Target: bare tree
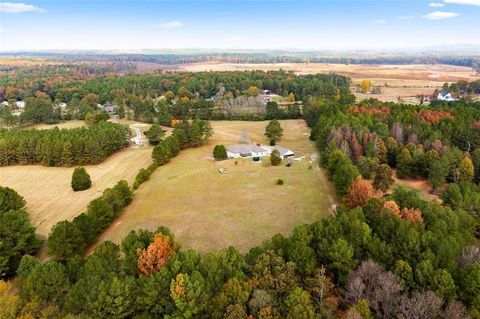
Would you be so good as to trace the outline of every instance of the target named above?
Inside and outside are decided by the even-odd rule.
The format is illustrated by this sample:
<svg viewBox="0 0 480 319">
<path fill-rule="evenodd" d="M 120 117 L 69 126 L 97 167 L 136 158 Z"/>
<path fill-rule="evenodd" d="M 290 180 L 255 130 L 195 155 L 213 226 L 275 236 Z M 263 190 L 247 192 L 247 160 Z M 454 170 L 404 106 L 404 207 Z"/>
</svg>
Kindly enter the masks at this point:
<svg viewBox="0 0 480 319">
<path fill-rule="evenodd" d="M 426 291 L 424 292 L 417 292 L 413 294 L 410 298 L 406 297 L 402 298 L 399 307 L 399 314 L 400 318 L 411 319 L 422 319 L 437 318 L 440 313 L 441 307 L 443 303 L 442 299 L 435 294 L 434 292 L 430 291 Z"/>
<path fill-rule="evenodd" d="M 452 300 L 448 305 L 441 316 L 442 318 L 447 319 L 465 319 L 469 318 L 465 313 L 466 310 L 464 305 L 460 302 L 456 300 Z"/>
<path fill-rule="evenodd" d="M 346 288 L 344 294 L 345 301 L 349 304 L 357 303 L 362 298 L 367 299 L 370 306 L 377 316 L 383 318 L 394 318 L 396 315 L 398 304 L 403 288 L 400 279 L 391 273 L 386 271 L 378 264 L 370 260 L 363 262 L 357 269 L 349 273 Z"/>
<path fill-rule="evenodd" d="M 403 128 L 401 124 L 397 122 L 392 125 L 391 132 L 390 132 L 392 136 L 396 141 L 398 143 L 403 143 L 404 141 Z"/>
<path fill-rule="evenodd" d="M 464 248 L 459 258 L 457 263 L 459 267 L 464 267 L 474 263 L 480 263 L 480 250 L 478 247 L 471 245 L 473 246 L 468 246 Z"/>
</svg>

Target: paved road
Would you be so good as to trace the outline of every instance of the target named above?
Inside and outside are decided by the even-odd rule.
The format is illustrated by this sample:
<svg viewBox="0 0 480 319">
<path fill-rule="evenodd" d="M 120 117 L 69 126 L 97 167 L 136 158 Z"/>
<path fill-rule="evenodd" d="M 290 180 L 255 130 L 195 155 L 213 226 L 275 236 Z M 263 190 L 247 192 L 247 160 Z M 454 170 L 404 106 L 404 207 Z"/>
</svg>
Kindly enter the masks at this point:
<svg viewBox="0 0 480 319">
<path fill-rule="evenodd" d="M 131 127 L 134 131 L 135 129 L 136 135 L 133 139 L 135 145 L 141 145 L 142 143 L 141 138 L 142 136 L 142 132 L 138 127 L 132 126 Z"/>
</svg>

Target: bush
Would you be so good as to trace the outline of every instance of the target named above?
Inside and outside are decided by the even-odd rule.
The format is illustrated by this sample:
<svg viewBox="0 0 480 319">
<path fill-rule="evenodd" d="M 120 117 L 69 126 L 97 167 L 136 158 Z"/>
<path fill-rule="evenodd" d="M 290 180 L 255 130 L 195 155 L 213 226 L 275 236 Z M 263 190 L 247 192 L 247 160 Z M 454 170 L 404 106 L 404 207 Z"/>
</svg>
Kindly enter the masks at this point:
<svg viewBox="0 0 480 319">
<path fill-rule="evenodd" d="M 283 185 L 284 184 L 284 180 L 280 178 L 279 177 L 276 181 L 276 185 Z"/>
<path fill-rule="evenodd" d="M 226 149 L 224 145 L 216 145 L 214 148 L 213 152 L 213 156 L 215 160 L 220 161 L 218 160 L 223 160 L 227 158 L 227 153 Z"/>
<path fill-rule="evenodd" d="M 74 191 L 82 191 L 87 189 L 91 187 L 91 181 L 90 177 L 84 167 L 79 167 L 75 169 L 72 175 L 72 177 L 71 186 Z"/>
<path fill-rule="evenodd" d="M 271 165 L 276 166 L 280 165 L 282 160 L 282 159 L 278 150 L 273 150 L 273 151 L 270 156 Z"/>
</svg>

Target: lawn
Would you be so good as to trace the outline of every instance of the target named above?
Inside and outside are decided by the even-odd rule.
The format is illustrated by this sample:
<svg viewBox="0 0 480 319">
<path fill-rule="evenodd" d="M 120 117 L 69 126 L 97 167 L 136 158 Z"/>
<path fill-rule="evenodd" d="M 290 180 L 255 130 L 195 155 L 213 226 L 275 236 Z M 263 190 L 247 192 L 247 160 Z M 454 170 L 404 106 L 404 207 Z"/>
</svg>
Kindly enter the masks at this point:
<svg viewBox="0 0 480 319">
<path fill-rule="evenodd" d="M 182 246 L 186 248 L 194 248 L 202 252 L 219 249 L 231 245 L 245 251 L 278 233 L 288 234 L 296 225 L 312 222 L 329 214 L 334 200 L 334 189 L 322 171 L 315 164 L 309 169 L 310 155 L 316 152 L 314 145 L 308 138 L 309 130 L 303 120 L 280 121 L 285 132 L 280 144 L 293 150 L 298 157 L 307 156 L 301 161 L 293 161 L 292 167 L 280 166 L 271 168 L 268 157 L 260 164 L 254 164 L 248 159 L 232 160 L 213 162 L 211 158 L 213 147 L 217 144 L 229 145 L 239 143 L 241 136 L 247 135 L 252 143 L 267 143 L 263 133 L 267 122 L 223 121 L 212 123 L 215 133 L 209 144 L 197 148 L 184 150 L 168 164 L 156 170 L 149 181 L 145 182 L 135 193 L 134 200 L 124 211 L 114 224 L 105 231 L 100 239 L 118 242 L 133 229 L 147 228 L 152 230 L 162 225 L 168 227 L 174 232 Z M 274 184 L 277 178 L 283 178 L 286 185 L 279 186 Z M 224 175 L 218 172 L 218 168 L 227 168 L 228 172 Z"/>
</svg>

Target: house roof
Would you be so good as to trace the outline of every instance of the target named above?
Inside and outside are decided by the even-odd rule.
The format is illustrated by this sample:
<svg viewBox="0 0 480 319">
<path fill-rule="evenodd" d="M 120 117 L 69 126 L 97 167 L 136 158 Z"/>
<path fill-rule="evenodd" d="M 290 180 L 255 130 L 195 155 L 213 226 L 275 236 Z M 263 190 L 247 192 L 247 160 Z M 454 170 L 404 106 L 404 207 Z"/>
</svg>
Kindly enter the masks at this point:
<svg viewBox="0 0 480 319">
<path fill-rule="evenodd" d="M 291 150 L 286 148 L 282 146 L 277 145 L 275 146 L 264 146 L 262 147 L 271 151 L 275 150 L 279 151 L 280 155 L 280 156 L 285 157 L 283 156 L 296 155 Z"/>
<path fill-rule="evenodd" d="M 227 151 L 231 152 L 232 153 L 237 153 L 244 154 L 254 152 L 256 153 L 263 152 L 267 151 L 263 148 L 254 144 L 236 144 L 238 145 L 234 145 L 228 146 L 226 147 Z"/>
</svg>

